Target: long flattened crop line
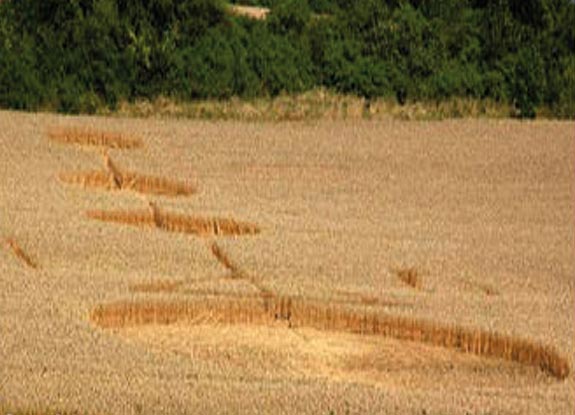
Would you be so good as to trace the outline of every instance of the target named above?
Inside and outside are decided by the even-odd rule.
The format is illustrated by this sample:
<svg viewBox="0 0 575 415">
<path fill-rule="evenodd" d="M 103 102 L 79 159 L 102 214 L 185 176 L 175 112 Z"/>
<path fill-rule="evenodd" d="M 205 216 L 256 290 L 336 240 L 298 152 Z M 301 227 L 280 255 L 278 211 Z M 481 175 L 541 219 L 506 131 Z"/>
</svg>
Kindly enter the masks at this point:
<svg viewBox="0 0 575 415">
<path fill-rule="evenodd" d="M 38 265 L 23 249 L 16 241 L 14 238 L 6 238 L 5 243 L 8 249 L 21 261 L 30 268 L 37 269 Z"/>
<path fill-rule="evenodd" d="M 260 231 L 256 225 L 245 222 L 240 222 L 230 218 L 210 218 L 193 216 L 164 212 L 156 208 L 151 208 L 152 212 L 149 210 L 119 210 L 115 211 L 93 210 L 87 212 L 87 216 L 92 219 L 107 222 L 147 227 L 151 226 L 165 231 L 172 232 L 192 234 L 198 236 L 230 236 L 253 235 L 258 234 Z"/>
<path fill-rule="evenodd" d="M 320 330 L 348 332 L 363 335 L 390 337 L 401 340 L 418 342 L 456 350 L 487 358 L 497 358 L 530 366 L 538 367 L 542 371 L 560 380 L 565 379 L 570 373 L 569 362 L 551 347 L 521 339 L 493 332 L 465 328 L 453 325 L 444 325 L 431 321 L 405 317 L 387 315 L 375 312 L 351 310 L 346 307 L 284 296 L 253 296 L 242 298 L 225 297 L 207 298 L 183 302 L 147 301 L 136 302 L 130 301 L 112 303 L 98 306 L 91 312 L 91 318 L 94 323 L 103 328 L 119 328 L 143 325 L 163 325 L 186 322 L 191 323 L 200 315 L 210 313 L 215 321 L 222 324 L 270 324 L 277 320 L 287 320 L 290 327 L 309 327 Z"/>
<path fill-rule="evenodd" d="M 82 128 L 50 128 L 47 133 L 48 137 L 53 141 L 65 144 L 73 144 L 104 147 L 116 149 L 134 149 L 143 147 L 141 139 L 121 133 L 107 132 Z"/>
</svg>

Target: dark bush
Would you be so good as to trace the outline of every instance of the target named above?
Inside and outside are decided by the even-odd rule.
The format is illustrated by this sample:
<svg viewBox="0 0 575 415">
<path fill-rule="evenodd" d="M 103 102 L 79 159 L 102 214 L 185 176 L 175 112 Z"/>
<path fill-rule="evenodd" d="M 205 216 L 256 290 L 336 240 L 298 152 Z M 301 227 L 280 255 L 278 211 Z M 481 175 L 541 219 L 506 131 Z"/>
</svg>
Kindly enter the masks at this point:
<svg viewBox="0 0 575 415">
<path fill-rule="evenodd" d="M 533 48 L 528 47 L 521 50 L 518 54 L 510 82 L 511 88 L 511 98 L 521 117 L 526 117 L 531 118 L 535 117 L 535 111 L 542 99 L 544 84 L 544 77 L 542 61 L 537 51 Z"/>
<path fill-rule="evenodd" d="M 114 108 L 120 100 L 164 95 L 182 99 L 274 96 L 283 93 L 297 93 L 319 86 L 368 98 L 394 96 L 400 104 L 410 100 L 446 100 L 452 97 L 488 98 L 514 104 L 520 117 L 533 117 L 542 105 L 561 117 L 575 117 L 575 3 L 569 0 L 445 0 L 436 2 L 409 0 L 241 0 L 246 4 L 272 7 L 267 21 L 254 21 L 228 13 L 222 0 L 0 0 L 0 106 L 26 110 L 49 109 L 67 112 L 94 112 L 103 107 Z"/>
<path fill-rule="evenodd" d="M 268 25 L 272 33 L 279 35 L 301 35 L 306 27 L 310 19 L 311 13 L 307 0 L 280 0 L 273 8 L 267 19 Z"/>
</svg>

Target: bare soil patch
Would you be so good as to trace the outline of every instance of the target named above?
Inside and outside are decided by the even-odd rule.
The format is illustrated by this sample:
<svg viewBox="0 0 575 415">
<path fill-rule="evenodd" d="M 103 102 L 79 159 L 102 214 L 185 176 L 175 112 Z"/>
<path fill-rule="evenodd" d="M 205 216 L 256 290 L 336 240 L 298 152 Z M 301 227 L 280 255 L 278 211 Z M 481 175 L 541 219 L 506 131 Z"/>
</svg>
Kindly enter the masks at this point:
<svg viewBox="0 0 575 415">
<path fill-rule="evenodd" d="M 238 15 L 245 16 L 252 19 L 261 20 L 265 20 L 270 11 L 270 9 L 262 7 L 251 6 L 239 5 L 230 5 L 231 12 Z"/>
</svg>

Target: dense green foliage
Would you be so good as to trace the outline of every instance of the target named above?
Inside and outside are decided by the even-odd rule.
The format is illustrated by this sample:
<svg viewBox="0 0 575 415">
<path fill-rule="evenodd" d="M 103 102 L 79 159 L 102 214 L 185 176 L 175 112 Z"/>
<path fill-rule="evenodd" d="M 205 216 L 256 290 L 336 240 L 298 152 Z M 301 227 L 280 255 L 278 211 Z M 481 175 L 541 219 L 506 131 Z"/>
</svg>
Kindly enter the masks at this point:
<svg viewBox="0 0 575 415">
<path fill-rule="evenodd" d="M 271 12 L 264 22 L 229 14 L 224 3 L 213 0 L 2 0 L 0 4 L 0 106 L 19 109 L 55 109 L 66 112 L 92 112 L 103 106 L 114 108 L 119 101 L 166 96 L 181 100 L 212 98 L 275 96 L 281 93 L 296 93 L 319 87 L 369 98 L 388 97 L 400 102 L 423 100 L 440 101 L 453 97 L 486 98 L 512 103 L 521 117 L 533 117 L 539 107 L 544 106 L 560 117 L 573 117 L 575 113 L 575 3 L 569 0 L 246 0 L 241 3 L 271 6 Z"/>
</svg>

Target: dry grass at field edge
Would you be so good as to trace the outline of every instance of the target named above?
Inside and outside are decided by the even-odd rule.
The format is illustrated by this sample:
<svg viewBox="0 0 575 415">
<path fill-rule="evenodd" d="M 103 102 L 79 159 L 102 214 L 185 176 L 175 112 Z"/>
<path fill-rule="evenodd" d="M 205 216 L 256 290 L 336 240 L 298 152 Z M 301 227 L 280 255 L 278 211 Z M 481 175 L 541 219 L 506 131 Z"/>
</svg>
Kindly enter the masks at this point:
<svg viewBox="0 0 575 415">
<path fill-rule="evenodd" d="M 339 95 L 321 89 L 294 96 L 284 95 L 271 99 L 267 98 L 259 98 L 251 100 L 245 100 L 234 98 L 227 100 L 209 100 L 186 102 L 179 102 L 163 97 L 159 97 L 152 101 L 140 100 L 133 103 L 122 102 L 115 111 L 102 110 L 101 115 L 115 115 L 125 117 L 166 117 L 217 120 L 231 120 L 257 122 L 268 121 L 285 121 L 332 120 L 387 119 L 408 120 L 440 120 L 454 118 L 508 118 L 514 115 L 512 106 L 490 100 L 481 100 L 465 98 L 455 98 L 441 102 L 411 102 L 401 105 L 389 99 L 374 99 L 369 101 L 359 97 L 347 95 Z"/>
</svg>

